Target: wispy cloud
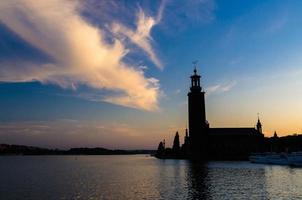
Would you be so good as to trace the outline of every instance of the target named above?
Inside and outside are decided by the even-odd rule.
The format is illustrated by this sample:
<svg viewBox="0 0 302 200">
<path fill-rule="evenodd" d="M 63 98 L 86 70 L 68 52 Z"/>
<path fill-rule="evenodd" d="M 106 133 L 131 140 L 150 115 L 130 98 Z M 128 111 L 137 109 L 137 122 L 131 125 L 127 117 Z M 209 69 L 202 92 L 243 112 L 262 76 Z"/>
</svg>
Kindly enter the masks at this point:
<svg viewBox="0 0 302 200">
<path fill-rule="evenodd" d="M 267 27 L 266 32 L 269 33 L 274 33 L 280 30 L 285 26 L 288 21 L 288 17 L 287 13 L 281 13 L 283 14 L 279 14 L 281 15 L 277 17 L 270 21 L 268 26 Z"/>
<path fill-rule="evenodd" d="M 242 57 L 238 57 L 233 59 L 232 58 L 229 62 L 229 66 L 230 64 L 231 66 L 236 65 L 242 62 Z"/>
<path fill-rule="evenodd" d="M 174 92 L 175 95 L 177 95 L 181 93 L 181 89 L 176 89 Z"/>
<path fill-rule="evenodd" d="M 229 91 L 237 84 L 237 81 L 231 81 L 231 82 L 224 84 L 219 84 L 207 87 L 206 90 L 206 94 L 208 95 L 216 93 L 221 93 Z"/>
<path fill-rule="evenodd" d="M 48 121 L 37 121 L 15 122 L 5 122 L 0 124 L 0 134 L 2 143 L 17 144 L 29 145 L 45 147 L 58 148 L 83 147 L 83 146 L 90 147 L 121 148 L 128 148 L 139 149 L 144 148 L 151 149 L 155 149 L 158 141 L 163 138 L 162 132 L 170 133 L 166 130 L 163 130 L 159 128 L 149 127 L 147 133 L 145 127 L 142 127 L 125 123 L 97 121 L 78 121 L 66 119 L 62 120 Z"/>
<path fill-rule="evenodd" d="M 101 100 L 125 106 L 148 110 L 155 110 L 158 108 L 159 84 L 158 79 L 145 77 L 143 71 L 137 67 L 128 64 L 123 61 L 129 50 L 126 43 L 118 37 L 113 37 L 110 43 L 106 39 L 106 31 L 95 26 L 85 20 L 80 14 L 81 6 L 80 1 L 64 1 L 58 0 L 46 1 L 24 0 L 0 1 L 0 21 L 25 41 L 43 52 L 51 58 L 51 62 L 43 63 L 6 61 L 0 64 L 0 81 L 13 82 L 24 82 L 36 80 L 45 83 L 49 83 L 56 84 L 62 87 L 76 89 L 79 85 L 83 84 L 96 89 L 105 89 L 115 91 L 117 94 L 113 96 L 107 96 Z M 150 33 L 152 27 L 160 21 L 162 15 L 163 7 L 161 7 L 159 13 L 155 18 L 146 15 L 141 8 L 138 13 L 137 27 L 133 30 L 129 28 L 125 28 L 125 35 L 145 51 L 150 58 L 158 67 L 162 68 L 162 64 L 156 55 L 151 45 L 152 40 Z M 113 27 L 125 27 L 116 22 Z M 117 28 L 108 31 L 116 32 Z"/>
<path fill-rule="evenodd" d="M 167 26 L 161 28 L 165 28 L 168 33 L 171 33 L 171 29 L 173 34 L 176 32 L 187 29 L 188 27 L 197 26 L 210 23 L 215 20 L 215 13 L 216 5 L 215 0 L 194 0 L 178 1 L 174 1 L 168 0 L 166 4 L 166 9 L 165 9 L 163 21 Z"/>
<path fill-rule="evenodd" d="M 155 53 L 154 50 L 151 45 L 152 39 L 151 35 L 150 35 L 152 27 L 153 27 L 160 22 L 162 15 L 164 7 L 164 3 L 162 3 L 160 7 L 159 11 L 156 17 L 155 18 L 150 16 L 146 15 L 140 7 L 137 17 L 137 21 L 136 23 L 137 27 L 135 31 L 119 23 L 115 23 L 112 25 L 112 29 L 114 33 L 118 36 L 125 36 L 144 51 L 145 51 L 155 65 L 161 69 L 163 68 L 163 66 L 161 62 Z"/>
</svg>

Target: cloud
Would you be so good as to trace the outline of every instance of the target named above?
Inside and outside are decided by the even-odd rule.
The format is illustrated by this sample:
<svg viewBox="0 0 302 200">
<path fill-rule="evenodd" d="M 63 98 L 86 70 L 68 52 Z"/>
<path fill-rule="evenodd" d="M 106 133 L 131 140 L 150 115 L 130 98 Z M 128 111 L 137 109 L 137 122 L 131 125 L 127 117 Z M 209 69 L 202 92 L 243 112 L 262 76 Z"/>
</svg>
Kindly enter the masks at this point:
<svg viewBox="0 0 302 200">
<path fill-rule="evenodd" d="M 144 51 L 150 58 L 155 65 L 161 69 L 163 68 L 163 66 L 161 62 L 157 56 L 156 55 L 153 49 L 151 44 L 152 38 L 150 34 L 152 27 L 159 23 L 161 19 L 163 11 L 164 5 L 163 7 L 164 4 L 162 3 L 159 10 L 158 15 L 154 18 L 145 14 L 141 8 L 140 8 L 137 16 L 137 20 L 136 24 L 137 26 L 136 30 L 133 31 L 133 30 L 123 25 L 118 23 L 113 23 L 112 28 L 113 32 L 119 37 L 121 37 L 125 36 Z"/>
<path fill-rule="evenodd" d="M 226 84 L 219 84 L 211 86 L 209 86 L 206 90 L 207 95 L 209 95 L 215 93 L 220 93 L 230 91 L 237 83 L 237 81 L 234 81 L 230 82 Z"/>
<path fill-rule="evenodd" d="M 242 62 L 242 57 L 239 57 L 235 58 L 231 60 L 230 59 L 229 65 L 233 65 L 231 66 L 235 65 L 240 64 L 238 63 Z"/>
<path fill-rule="evenodd" d="M 159 128 L 149 127 L 147 128 L 129 124 L 110 121 L 112 122 L 96 121 L 87 121 L 63 119 L 64 120 L 46 121 L 34 121 L 12 122 L 5 122 L 0 124 L 0 134 L 2 143 L 28 145 L 44 147 L 57 148 L 86 147 L 102 147 L 116 149 L 114 148 L 131 149 L 155 149 L 158 141 L 163 137 L 161 133 L 165 132 L 169 133 L 169 131 L 164 128 Z"/>
<path fill-rule="evenodd" d="M 267 27 L 265 32 L 270 33 L 274 33 L 279 31 L 283 29 L 282 28 L 286 25 L 288 21 L 288 17 L 287 13 L 282 13 L 282 15 L 275 18 L 268 23 L 270 23 Z"/>
<path fill-rule="evenodd" d="M 163 21 L 167 26 L 162 27 L 160 28 L 166 29 L 166 32 L 174 34 L 196 26 L 200 26 L 206 24 L 208 24 L 214 21 L 216 17 L 215 15 L 216 5 L 215 0 L 195 0 L 177 1 L 167 0 L 167 3 L 166 3 Z"/>
<path fill-rule="evenodd" d="M 75 89 L 80 85 L 86 85 L 92 88 L 110 90 L 116 93 L 111 96 L 107 96 L 102 100 L 108 102 L 130 107 L 148 110 L 155 110 L 158 108 L 159 84 L 157 79 L 145 77 L 143 70 L 125 63 L 123 59 L 127 54 L 129 50 L 123 40 L 117 37 L 113 37 L 111 43 L 106 40 L 106 32 L 86 21 L 80 14 L 81 6 L 78 1 L 67 1 L 55 0 L 47 1 L 25 0 L 0 1 L 0 22 L 5 25 L 12 31 L 28 43 L 49 56 L 50 61 L 43 63 L 16 61 L 7 61 L 0 63 L 0 81 L 11 82 L 24 82 L 36 80 L 45 83 L 50 83 L 58 85 L 64 88 L 70 88 Z M 150 32 L 153 26 L 159 22 L 161 14 L 154 18 L 148 16 L 140 9 L 138 15 L 137 26 L 135 32 L 126 27 L 126 34 L 133 42 L 146 51 L 150 58 L 157 66 L 162 67 L 160 62 L 150 44 L 151 40 Z M 125 27 L 115 21 L 114 27 Z"/>
<path fill-rule="evenodd" d="M 148 67 L 145 65 L 141 65 L 140 64 L 139 69 L 144 70 L 148 70 Z"/>
<path fill-rule="evenodd" d="M 173 95 L 177 95 L 181 93 L 181 89 L 177 89 L 176 90 L 175 89 L 173 93 L 175 94 Z"/>
</svg>

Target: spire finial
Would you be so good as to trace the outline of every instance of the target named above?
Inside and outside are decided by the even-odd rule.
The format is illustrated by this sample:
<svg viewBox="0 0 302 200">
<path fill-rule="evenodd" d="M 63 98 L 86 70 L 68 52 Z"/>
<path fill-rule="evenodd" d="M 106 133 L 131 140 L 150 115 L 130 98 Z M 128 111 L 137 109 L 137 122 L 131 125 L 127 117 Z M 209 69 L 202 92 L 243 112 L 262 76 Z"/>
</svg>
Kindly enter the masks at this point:
<svg viewBox="0 0 302 200">
<path fill-rule="evenodd" d="M 194 66 L 194 73 L 196 76 L 197 72 L 197 66 L 198 60 L 193 61 L 192 63 Z"/>
</svg>

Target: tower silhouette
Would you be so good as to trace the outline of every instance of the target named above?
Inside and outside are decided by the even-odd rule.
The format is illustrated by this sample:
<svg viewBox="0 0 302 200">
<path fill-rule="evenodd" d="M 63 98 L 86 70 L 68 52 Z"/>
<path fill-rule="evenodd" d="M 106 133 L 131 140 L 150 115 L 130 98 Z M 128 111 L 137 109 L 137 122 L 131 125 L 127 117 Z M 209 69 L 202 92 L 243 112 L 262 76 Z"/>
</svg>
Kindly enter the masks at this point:
<svg viewBox="0 0 302 200">
<path fill-rule="evenodd" d="M 194 161 L 221 160 L 246 160 L 251 152 L 263 152 L 267 149 L 265 146 L 265 139 L 262 130 L 262 125 L 258 116 L 256 127 L 210 127 L 208 121 L 206 120 L 205 97 L 205 93 L 201 85 L 201 76 L 197 73 L 196 64 L 198 62 L 194 62 L 195 67 L 193 73 L 190 77 L 191 81 L 191 85 L 188 94 L 188 126 L 189 130 L 187 132 L 187 126 L 185 132 L 184 143 L 180 149 L 179 138 L 179 134 L 176 133 L 172 149 L 170 148 L 165 149 L 163 156 L 157 156 L 160 158 L 186 158 Z"/>
<path fill-rule="evenodd" d="M 206 121 L 205 106 L 205 99 L 204 97 L 205 93 L 200 85 L 200 80 L 201 76 L 197 74 L 196 66 L 194 72 L 194 73 L 191 77 L 191 85 L 190 90 L 188 94 L 188 114 L 189 128 L 190 150 L 190 154 L 193 159 L 201 159 L 205 157 L 206 152 L 207 129 L 208 126 Z"/>
<path fill-rule="evenodd" d="M 179 136 L 178 130 L 175 135 L 173 143 L 173 147 L 172 148 L 175 153 L 179 153 L 180 149 L 180 145 Z"/>
<path fill-rule="evenodd" d="M 259 117 L 258 115 L 258 119 L 256 127 L 258 131 L 258 132 L 262 134 L 262 125 L 260 121 Z"/>
</svg>

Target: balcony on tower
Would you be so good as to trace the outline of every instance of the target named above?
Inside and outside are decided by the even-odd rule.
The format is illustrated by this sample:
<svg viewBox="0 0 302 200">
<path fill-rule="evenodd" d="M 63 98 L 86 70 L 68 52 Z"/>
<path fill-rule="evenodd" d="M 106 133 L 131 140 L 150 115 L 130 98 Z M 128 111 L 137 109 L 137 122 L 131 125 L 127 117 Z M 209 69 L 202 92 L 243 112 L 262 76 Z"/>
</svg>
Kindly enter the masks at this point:
<svg viewBox="0 0 302 200">
<path fill-rule="evenodd" d="M 200 92 L 202 89 L 200 85 L 200 78 L 201 76 L 197 74 L 197 71 L 195 67 L 194 72 L 194 73 L 191 77 L 191 86 L 190 88 L 191 92 Z"/>
</svg>

